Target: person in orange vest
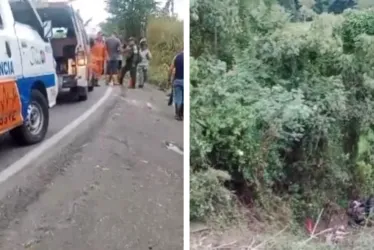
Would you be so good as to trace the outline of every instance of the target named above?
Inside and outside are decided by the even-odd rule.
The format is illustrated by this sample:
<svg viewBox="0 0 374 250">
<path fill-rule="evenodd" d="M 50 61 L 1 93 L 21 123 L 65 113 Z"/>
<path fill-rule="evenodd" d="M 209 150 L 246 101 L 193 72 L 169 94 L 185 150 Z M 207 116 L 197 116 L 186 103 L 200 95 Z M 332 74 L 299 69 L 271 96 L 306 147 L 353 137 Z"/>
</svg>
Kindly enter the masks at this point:
<svg viewBox="0 0 374 250">
<path fill-rule="evenodd" d="M 91 71 L 91 80 L 94 81 L 94 86 L 100 86 L 98 82 L 99 78 L 100 79 L 104 72 L 104 64 L 106 60 L 106 47 L 104 42 L 103 37 L 101 32 L 99 32 L 96 37 L 96 38 L 91 40 L 90 43 L 91 46 L 89 60 L 89 67 Z"/>
</svg>

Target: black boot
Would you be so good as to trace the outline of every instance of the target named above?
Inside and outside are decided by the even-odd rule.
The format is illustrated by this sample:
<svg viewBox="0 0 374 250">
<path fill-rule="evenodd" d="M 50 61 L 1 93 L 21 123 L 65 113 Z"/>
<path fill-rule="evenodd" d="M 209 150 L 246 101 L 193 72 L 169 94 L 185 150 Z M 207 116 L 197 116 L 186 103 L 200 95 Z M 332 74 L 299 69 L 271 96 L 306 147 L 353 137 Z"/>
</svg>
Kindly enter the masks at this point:
<svg viewBox="0 0 374 250">
<path fill-rule="evenodd" d="M 182 104 L 179 109 L 179 115 L 182 121 L 183 121 L 183 115 L 184 113 L 183 104 Z"/>
<path fill-rule="evenodd" d="M 180 109 L 179 105 L 175 105 L 175 119 L 179 121 L 181 120 L 180 113 Z"/>
<path fill-rule="evenodd" d="M 98 79 L 94 79 L 94 84 L 92 84 L 96 87 L 100 87 Z"/>
</svg>

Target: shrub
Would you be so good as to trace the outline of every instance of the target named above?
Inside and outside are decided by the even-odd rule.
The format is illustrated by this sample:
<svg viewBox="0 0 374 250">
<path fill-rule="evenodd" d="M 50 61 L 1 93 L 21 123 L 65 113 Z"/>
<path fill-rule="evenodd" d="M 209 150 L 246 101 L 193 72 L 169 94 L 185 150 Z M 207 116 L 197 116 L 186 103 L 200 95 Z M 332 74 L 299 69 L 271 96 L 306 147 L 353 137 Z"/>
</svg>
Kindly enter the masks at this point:
<svg viewBox="0 0 374 250">
<path fill-rule="evenodd" d="M 191 176 L 191 187 L 190 191 L 191 195 L 190 207 L 190 216 L 191 220 L 204 220 L 208 218 L 214 218 L 212 217 L 222 216 L 226 219 L 232 217 L 235 211 L 235 200 L 231 192 L 223 187 L 223 182 L 230 180 L 230 176 L 227 172 L 215 170 L 209 167 L 206 171 L 199 171 L 199 172 Z"/>
<path fill-rule="evenodd" d="M 210 167 L 228 172 L 233 179 L 248 184 L 253 192 L 253 198 L 263 205 L 275 196 L 288 199 L 295 215 L 300 218 L 315 213 L 325 202 L 332 201 L 338 202 L 357 193 L 361 194 L 373 190 L 372 152 L 359 150 L 363 136 L 369 132 L 373 123 L 374 97 L 373 93 L 374 39 L 371 35 L 374 24 L 374 10 L 348 11 L 341 16 L 327 15 L 316 16 L 313 21 L 304 23 L 291 23 L 289 15 L 276 5 L 259 5 L 242 12 L 244 23 L 238 28 L 243 31 L 236 34 L 236 54 L 232 60 L 218 54 L 214 56 L 202 54 L 192 62 L 191 75 L 192 84 L 191 93 L 191 167 L 196 173 Z M 369 148 L 373 148 L 373 141 L 367 140 Z M 223 61 L 234 64 L 229 69 Z M 243 36 L 249 41 L 243 45 Z"/>
</svg>

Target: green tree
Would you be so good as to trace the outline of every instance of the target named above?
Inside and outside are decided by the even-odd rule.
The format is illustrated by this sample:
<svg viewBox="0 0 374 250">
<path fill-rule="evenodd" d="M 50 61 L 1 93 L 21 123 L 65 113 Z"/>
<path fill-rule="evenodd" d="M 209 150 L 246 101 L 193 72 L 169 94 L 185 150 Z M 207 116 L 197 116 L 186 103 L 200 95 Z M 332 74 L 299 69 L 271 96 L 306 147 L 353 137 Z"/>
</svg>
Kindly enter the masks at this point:
<svg viewBox="0 0 374 250">
<path fill-rule="evenodd" d="M 239 12 L 239 0 L 215 0 L 211 1 L 199 0 L 191 2 L 190 13 L 190 21 L 191 37 L 195 38 L 191 40 L 191 54 L 194 56 L 199 56 L 203 54 L 212 54 L 222 59 L 230 64 L 232 63 L 237 35 L 240 31 Z"/>
<path fill-rule="evenodd" d="M 144 36 L 146 33 L 146 29 L 148 18 L 151 15 L 156 13 L 158 9 L 158 3 L 154 0 L 107 0 L 107 8 L 108 12 L 112 15 L 111 22 L 115 23 L 119 32 L 120 32 L 120 36 L 127 37 L 132 36 L 138 38 Z"/>
<path fill-rule="evenodd" d="M 115 19 L 111 18 L 109 18 L 104 22 L 100 23 L 99 26 L 101 30 L 104 34 L 104 35 L 108 36 L 114 32 L 119 33 L 120 30 L 119 29 L 118 24 L 117 24 Z"/>
</svg>

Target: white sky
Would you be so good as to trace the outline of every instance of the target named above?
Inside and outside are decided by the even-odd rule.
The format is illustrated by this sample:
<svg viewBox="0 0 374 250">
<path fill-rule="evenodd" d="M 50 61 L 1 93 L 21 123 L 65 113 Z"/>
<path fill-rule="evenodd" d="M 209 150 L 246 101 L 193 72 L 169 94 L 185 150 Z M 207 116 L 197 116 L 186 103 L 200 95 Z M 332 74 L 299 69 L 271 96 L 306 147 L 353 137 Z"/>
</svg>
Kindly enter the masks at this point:
<svg viewBox="0 0 374 250">
<path fill-rule="evenodd" d="M 106 7 L 106 5 L 105 0 L 76 0 L 72 3 L 75 9 L 79 9 L 81 15 L 84 20 L 85 21 L 92 17 L 92 21 L 90 25 L 91 27 L 89 28 L 94 28 L 97 24 L 103 21 L 108 17 L 108 13 L 105 11 Z M 178 15 L 180 19 L 183 19 L 183 9 L 187 9 L 184 3 L 187 0 L 175 0 L 175 11 L 177 15 Z M 159 0 L 161 7 L 164 3 L 165 5 L 166 0 Z M 95 2 L 95 4 L 92 3 Z"/>
</svg>

